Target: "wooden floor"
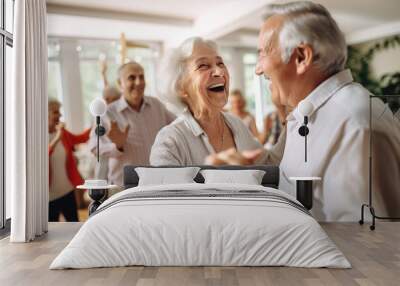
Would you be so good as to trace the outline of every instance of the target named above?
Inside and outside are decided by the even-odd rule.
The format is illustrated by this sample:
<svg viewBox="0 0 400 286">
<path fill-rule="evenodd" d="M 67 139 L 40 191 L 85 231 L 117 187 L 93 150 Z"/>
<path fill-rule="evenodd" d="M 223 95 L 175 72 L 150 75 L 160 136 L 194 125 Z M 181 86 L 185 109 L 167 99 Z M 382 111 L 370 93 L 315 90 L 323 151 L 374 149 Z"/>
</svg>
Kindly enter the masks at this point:
<svg viewBox="0 0 400 286">
<path fill-rule="evenodd" d="M 66 285 L 70 286 L 81 285 L 165 285 L 169 286 L 186 285 L 253 285 L 257 286 L 268 285 L 400 285 L 400 223 L 394 222 L 379 222 L 375 231 L 370 231 L 367 225 L 361 226 L 357 224 L 323 224 L 324 228 L 332 239 L 344 253 L 352 264 L 353 268 L 348 270 L 332 269 L 312 269 L 281 267 L 131 267 L 76 270 L 48 270 L 50 263 L 69 241 L 80 227 L 82 223 L 50 223 L 48 234 L 39 239 L 27 244 L 11 244 L 7 238 L 0 241 L 0 286 L 35 285 Z"/>
</svg>

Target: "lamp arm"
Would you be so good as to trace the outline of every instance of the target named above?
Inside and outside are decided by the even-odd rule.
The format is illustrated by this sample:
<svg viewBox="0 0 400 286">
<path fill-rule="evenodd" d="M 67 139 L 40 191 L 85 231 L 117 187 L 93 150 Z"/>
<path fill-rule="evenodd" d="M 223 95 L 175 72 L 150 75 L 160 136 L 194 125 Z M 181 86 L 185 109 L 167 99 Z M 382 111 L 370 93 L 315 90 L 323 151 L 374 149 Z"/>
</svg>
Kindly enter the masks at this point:
<svg viewBox="0 0 400 286">
<path fill-rule="evenodd" d="M 100 116 L 96 116 L 96 125 L 97 125 L 96 129 L 97 133 L 96 131 L 97 137 L 97 162 L 99 162 L 99 157 L 100 139 L 99 141 L 100 136 L 99 132 L 100 126 Z"/>
<path fill-rule="evenodd" d="M 305 139 L 305 162 L 307 162 L 307 134 L 306 132 Z"/>
<path fill-rule="evenodd" d="M 99 154 L 100 142 L 99 138 L 105 134 L 106 132 L 106 130 L 101 124 L 100 116 L 96 116 L 96 126 L 95 133 L 97 136 L 97 160 L 99 163 Z"/>
<path fill-rule="evenodd" d="M 304 125 L 307 130 L 306 129 L 305 136 L 305 162 L 307 162 L 307 140 L 308 130 L 307 126 L 308 122 L 308 116 L 304 116 Z"/>
</svg>

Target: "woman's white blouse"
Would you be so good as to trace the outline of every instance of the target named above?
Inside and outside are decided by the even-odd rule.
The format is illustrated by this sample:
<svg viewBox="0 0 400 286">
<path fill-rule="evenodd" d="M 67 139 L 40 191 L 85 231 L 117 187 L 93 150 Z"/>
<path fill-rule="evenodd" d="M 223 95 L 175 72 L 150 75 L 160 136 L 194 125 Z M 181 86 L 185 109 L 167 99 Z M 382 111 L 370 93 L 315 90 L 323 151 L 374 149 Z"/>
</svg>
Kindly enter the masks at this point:
<svg viewBox="0 0 400 286">
<path fill-rule="evenodd" d="M 196 120 L 187 109 L 182 115 L 169 125 L 161 129 L 156 138 L 151 150 L 150 161 L 150 165 L 200 165 L 205 163 L 205 158 L 209 155 L 215 153 L 215 151 L 210 143 L 207 135 Z M 224 118 L 226 123 L 229 127 L 233 135 L 235 144 L 238 151 L 251 150 L 261 148 L 261 144 L 253 137 L 249 130 L 239 118 L 227 113 L 223 113 Z"/>
</svg>

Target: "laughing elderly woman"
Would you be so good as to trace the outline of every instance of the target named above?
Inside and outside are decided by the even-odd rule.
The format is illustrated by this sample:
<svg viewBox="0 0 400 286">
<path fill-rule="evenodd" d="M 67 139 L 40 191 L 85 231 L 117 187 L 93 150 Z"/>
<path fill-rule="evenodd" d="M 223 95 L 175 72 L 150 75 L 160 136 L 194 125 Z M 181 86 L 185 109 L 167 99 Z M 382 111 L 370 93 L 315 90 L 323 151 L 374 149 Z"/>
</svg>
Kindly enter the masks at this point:
<svg viewBox="0 0 400 286">
<path fill-rule="evenodd" d="M 224 112 L 223 108 L 227 102 L 229 91 L 229 73 L 222 58 L 218 53 L 215 43 L 198 38 L 190 38 L 183 43 L 168 60 L 163 74 L 166 85 L 167 99 L 174 105 L 183 109 L 181 116 L 169 125 L 160 130 L 151 151 L 150 160 L 151 165 L 197 165 L 205 163 L 205 158 L 209 155 L 230 149 L 241 151 L 258 149 L 262 147 L 239 118 Z M 258 152 L 254 152 L 248 156 L 266 156 Z"/>
</svg>

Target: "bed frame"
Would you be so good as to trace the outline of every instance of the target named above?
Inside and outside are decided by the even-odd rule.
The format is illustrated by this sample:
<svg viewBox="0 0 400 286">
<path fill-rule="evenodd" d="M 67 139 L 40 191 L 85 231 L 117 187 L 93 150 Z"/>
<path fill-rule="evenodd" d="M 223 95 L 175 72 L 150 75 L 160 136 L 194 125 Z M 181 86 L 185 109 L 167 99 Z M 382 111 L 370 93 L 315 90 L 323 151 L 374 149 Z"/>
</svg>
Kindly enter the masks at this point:
<svg viewBox="0 0 400 286">
<path fill-rule="evenodd" d="M 262 186 L 278 189 L 280 172 L 278 166 L 261 165 L 245 166 L 239 166 L 231 165 L 221 166 L 199 165 L 201 170 L 209 169 L 230 170 L 246 170 L 251 169 L 262 170 L 266 172 L 262 180 Z M 312 181 L 306 180 L 298 180 L 296 183 L 296 199 L 306 207 L 309 211 L 312 207 L 313 203 L 313 190 Z M 187 166 L 158 166 L 128 165 L 124 167 L 123 188 L 126 189 L 138 186 L 139 177 L 135 170 L 136 167 L 159 168 L 178 168 L 189 167 Z M 107 194 L 107 190 L 90 190 L 93 192 L 89 192 L 90 196 L 93 200 L 89 207 L 89 215 L 95 212 L 98 206 L 100 205 Z M 200 183 L 204 183 L 204 178 L 199 172 L 194 179 L 195 182 Z M 98 196 L 92 191 L 100 192 Z"/>
<path fill-rule="evenodd" d="M 262 180 L 262 186 L 270 187 L 278 189 L 279 181 L 279 167 L 275 166 L 258 165 L 254 166 L 236 166 L 230 165 L 217 167 L 208 165 L 201 165 L 199 166 L 202 170 L 207 169 L 234 170 L 244 170 L 251 169 L 262 170 L 266 172 Z M 136 167 L 159 168 L 177 168 L 188 167 L 186 166 L 158 166 L 128 165 L 124 167 L 124 175 L 123 177 L 124 189 L 132 188 L 137 186 L 139 181 L 139 177 L 135 170 Z M 94 190 L 89 190 L 89 195 L 92 200 L 88 208 L 89 216 L 94 213 L 104 200 L 106 199 L 108 191 L 107 189 L 96 189 Z M 204 178 L 199 172 L 194 180 L 198 183 L 204 183 Z"/>
<path fill-rule="evenodd" d="M 266 187 L 271 187 L 277 189 L 279 185 L 279 181 L 280 171 L 278 166 L 264 165 L 243 166 L 233 165 L 218 166 L 202 165 L 197 166 L 203 170 L 206 169 L 233 170 L 246 170 L 251 169 L 262 170 L 266 172 L 262 180 L 262 185 Z M 313 206 L 313 179 L 309 178 L 298 178 L 296 181 L 296 198 L 306 209 L 311 210 Z M 124 166 L 124 189 L 135 187 L 138 185 L 139 177 L 135 170 L 136 167 L 148 167 L 155 168 L 159 167 L 168 168 L 181 168 L 185 166 Z M 194 180 L 198 183 L 204 183 L 204 179 L 199 171 Z"/>
</svg>

